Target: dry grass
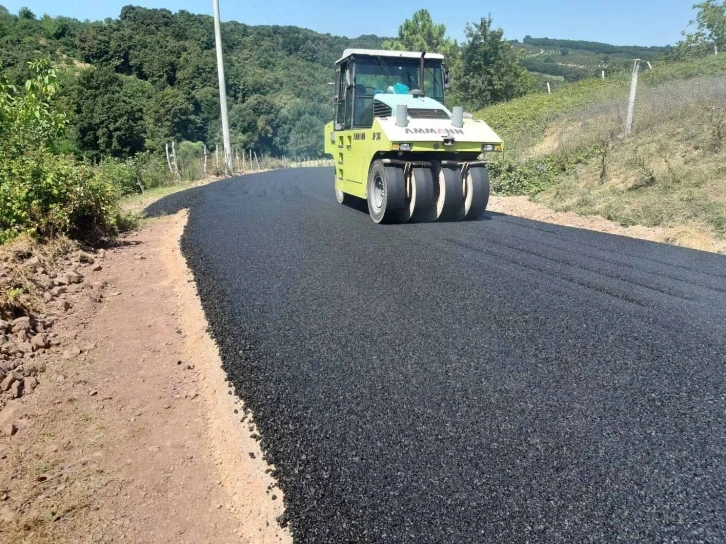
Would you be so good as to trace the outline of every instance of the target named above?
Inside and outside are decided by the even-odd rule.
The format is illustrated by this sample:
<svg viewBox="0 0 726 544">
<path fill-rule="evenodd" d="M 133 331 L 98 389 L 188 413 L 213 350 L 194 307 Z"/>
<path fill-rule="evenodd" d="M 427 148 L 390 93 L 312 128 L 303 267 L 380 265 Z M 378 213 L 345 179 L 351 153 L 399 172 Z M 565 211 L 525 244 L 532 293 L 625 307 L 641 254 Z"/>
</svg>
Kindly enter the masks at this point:
<svg viewBox="0 0 726 544">
<path fill-rule="evenodd" d="M 680 229 L 670 238 L 671 243 L 699 248 L 709 246 L 712 237 L 723 238 L 726 234 L 726 76 L 665 83 L 654 87 L 644 87 L 639 95 L 633 134 L 627 138 L 622 135 L 625 114 L 623 101 L 611 101 L 588 106 L 554 118 L 547 129 L 545 138 L 528 150 L 521 150 L 524 156 L 574 153 L 586 147 L 596 150 L 596 158 L 581 165 L 535 198 L 558 211 L 572 211 L 585 215 L 597 214 L 625 225 L 663 226 Z"/>
<path fill-rule="evenodd" d="M 713 239 L 701 230 L 690 226 L 684 226 L 675 228 L 670 232 L 666 234 L 665 241 L 668 243 L 684 247 L 705 251 L 714 251 L 714 246 Z"/>
</svg>

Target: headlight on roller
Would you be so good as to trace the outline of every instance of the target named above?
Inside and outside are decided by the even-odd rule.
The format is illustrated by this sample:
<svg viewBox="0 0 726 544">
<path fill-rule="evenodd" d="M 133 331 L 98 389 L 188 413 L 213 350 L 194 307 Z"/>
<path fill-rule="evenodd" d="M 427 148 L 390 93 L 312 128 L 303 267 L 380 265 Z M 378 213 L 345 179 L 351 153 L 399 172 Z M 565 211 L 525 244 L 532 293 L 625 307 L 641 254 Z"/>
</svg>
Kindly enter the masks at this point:
<svg viewBox="0 0 726 544">
<path fill-rule="evenodd" d="M 483 153 L 484 152 L 491 152 L 495 151 L 495 146 L 492 144 L 483 144 L 481 149 Z"/>
<path fill-rule="evenodd" d="M 399 146 L 399 150 L 402 151 L 411 151 L 413 146 L 411 143 L 401 143 Z"/>
</svg>

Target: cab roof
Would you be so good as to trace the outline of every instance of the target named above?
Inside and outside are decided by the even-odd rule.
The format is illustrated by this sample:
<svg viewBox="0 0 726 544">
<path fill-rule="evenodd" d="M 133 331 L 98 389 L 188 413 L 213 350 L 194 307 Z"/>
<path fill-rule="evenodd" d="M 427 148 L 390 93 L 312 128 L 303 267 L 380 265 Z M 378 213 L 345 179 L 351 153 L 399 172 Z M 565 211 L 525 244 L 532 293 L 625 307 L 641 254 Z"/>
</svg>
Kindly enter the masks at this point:
<svg viewBox="0 0 726 544">
<path fill-rule="evenodd" d="M 336 63 L 337 64 L 353 55 L 368 56 L 377 56 L 389 58 L 401 58 L 420 59 L 422 52 L 385 50 L 363 49 L 345 49 L 343 55 Z M 444 60 L 444 56 L 437 53 L 428 53 L 427 51 L 425 58 L 428 59 Z"/>
</svg>

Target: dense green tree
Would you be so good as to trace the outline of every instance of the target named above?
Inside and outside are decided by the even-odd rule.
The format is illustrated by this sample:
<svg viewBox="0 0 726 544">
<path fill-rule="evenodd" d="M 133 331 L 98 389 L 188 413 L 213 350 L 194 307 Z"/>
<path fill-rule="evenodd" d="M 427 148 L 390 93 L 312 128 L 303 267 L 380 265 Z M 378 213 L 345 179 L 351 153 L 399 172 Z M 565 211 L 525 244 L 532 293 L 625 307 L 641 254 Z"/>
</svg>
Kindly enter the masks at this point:
<svg viewBox="0 0 726 544">
<path fill-rule="evenodd" d="M 74 95 L 75 117 L 79 150 L 91 157 L 96 158 L 106 155 L 121 157 L 132 155 L 145 149 L 144 101 L 137 86 L 125 83 L 122 77 L 109 68 L 85 70 L 80 76 Z"/>
<path fill-rule="evenodd" d="M 289 141 L 286 150 L 286 154 L 292 157 L 297 158 L 317 157 L 323 152 L 323 123 L 320 119 L 310 115 L 303 115 L 295 124 L 290 132 Z"/>
<path fill-rule="evenodd" d="M 255 95 L 243 104 L 236 104 L 230 108 L 229 115 L 230 129 L 235 147 L 254 150 L 260 153 L 276 155 L 281 154 L 282 149 L 277 145 L 275 140 L 278 129 L 281 124 L 281 111 L 274 101 L 267 96 Z"/>
<path fill-rule="evenodd" d="M 651 60 L 668 51 L 669 47 L 651 46 L 652 47 L 630 46 L 616 46 L 599 42 L 586 41 L 580 40 L 570 40 L 543 38 L 536 38 L 528 35 L 523 38 L 523 43 L 531 46 L 540 47 L 564 48 L 578 50 L 583 50 L 603 54 L 622 54 L 630 57 L 634 57 Z"/>
<path fill-rule="evenodd" d="M 444 24 L 435 24 L 428 10 L 422 9 L 413 14 L 412 18 L 405 21 L 399 28 L 397 38 L 383 42 L 383 47 L 387 49 L 396 50 L 422 51 L 439 53 L 445 55 L 448 61 L 453 64 L 457 55 L 457 46 L 456 41 L 446 36 L 446 28 Z"/>
<path fill-rule="evenodd" d="M 168 140 L 185 140 L 196 141 L 201 135 L 202 129 L 198 115 L 198 106 L 193 97 L 174 87 L 167 87 L 161 91 L 156 93 L 148 105 L 146 111 L 148 127 L 148 144 L 151 149 L 161 149 Z"/>
<path fill-rule="evenodd" d="M 511 44 L 503 39 L 503 29 L 493 29 L 491 17 L 481 19 L 479 23 L 468 24 L 465 31 L 466 41 L 462 46 L 461 59 L 461 68 L 457 76 L 453 81 L 457 98 L 461 100 L 470 108 L 476 110 L 496 102 L 505 101 L 525 94 L 531 86 L 531 78 L 522 66 Z"/>
<path fill-rule="evenodd" d="M 694 22 L 697 26 L 697 35 L 707 43 L 722 51 L 726 48 L 726 0 L 720 4 L 715 0 L 707 0 L 693 6 L 697 11 L 696 19 Z"/>
<path fill-rule="evenodd" d="M 44 55 L 57 65 L 62 78 L 68 73 L 68 90 L 60 92 L 63 105 L 79 122 L 68 131 L 63 147 L 95 158 L 107 153 L 119 156 L 142 149 L 160 149 L 169 139 L 202 141 L 212 146 L 219 141 L 219 105 L 212 17 L 181 11 L 174 13 L 168 10 L 125 6 L 118 18 L 97 22 L 81 22 L 70 18 L 45 16 L 38 18 L 24 11 L 21 18 L 0 7 L 0 70 L 11 83 L 21 84 L 29 77 L 27 61 Z M 362 36 L 356 39 L 324 35 L 302 28 L 274 26 L 251 26 L 227 21 L 222 27 L 227 77 L 227 93 L 238 143 L 261 153 L 282 153 L 287 147 L 292 130 L 303 115 L 310 115 L 322 123 L 330 119 L 331 88 L 326 84 L 332 79 L 334 62 L 346 47 L 380 48 L 383 40 L 375 36 Z M 115 73 L 120 78 L 99 83 L 100 74 L 86 75 L 90 65 L 107 75 Z M 94 81 L 85 93 L 78 90 L 87 77 Z"/>
<path fill-rule="evenodd" d="M 26 7 L 21 7 L 18 13 L 18 18 L 21 20 L 35 20 L 36 18 L 35 14 L 28 8 Z"/>
</svg>

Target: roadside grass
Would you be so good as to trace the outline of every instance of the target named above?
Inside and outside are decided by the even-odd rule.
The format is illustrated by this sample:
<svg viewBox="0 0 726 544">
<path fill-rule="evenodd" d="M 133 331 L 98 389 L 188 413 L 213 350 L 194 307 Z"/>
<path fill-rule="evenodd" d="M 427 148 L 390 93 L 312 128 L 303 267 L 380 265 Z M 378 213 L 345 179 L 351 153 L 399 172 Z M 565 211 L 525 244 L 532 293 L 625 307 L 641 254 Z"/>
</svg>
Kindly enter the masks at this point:
<svg viewBox="0 0 726 544">
<path fill-rule="evenodd" d="M 726 237 L 726 55 L 681 63 L 657 65 L 654 70 L 643 72 L 638 92 L 633 133 L 627 137 L 623 136 L 630 77 L 584 81 L 561 89 L 550 95 L 533 95 L 483 110 L 477 116 L 487 121 L 505 140 L 505 152 L 490 163 L 493 190 L 501 194 L 525 194 L 557 211 L 571 211 L 584 215 L 599 215 L 622 224 L 671 227 L 668 242 L 700 249 L 708 248 L 707 240 Z"/>
</svg>

